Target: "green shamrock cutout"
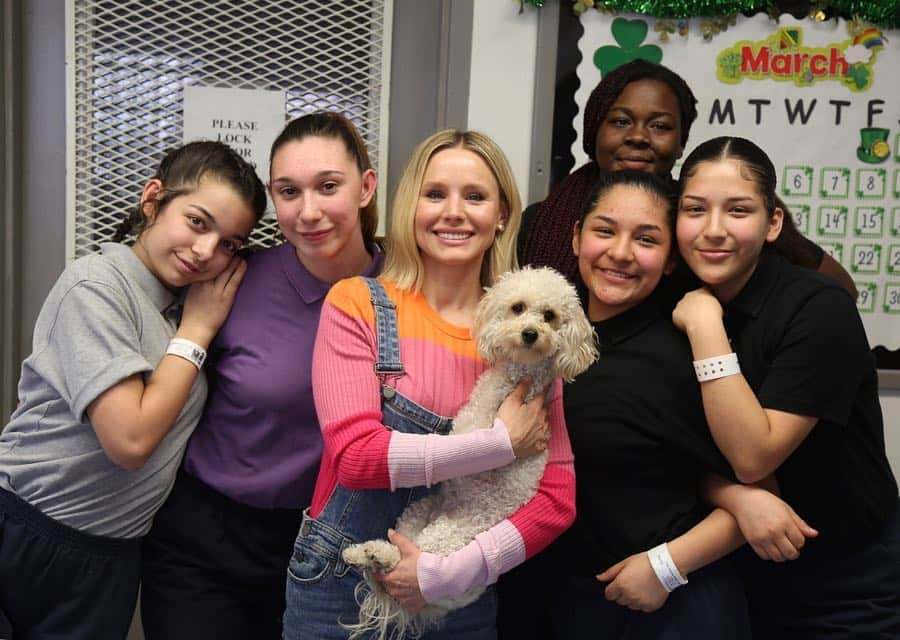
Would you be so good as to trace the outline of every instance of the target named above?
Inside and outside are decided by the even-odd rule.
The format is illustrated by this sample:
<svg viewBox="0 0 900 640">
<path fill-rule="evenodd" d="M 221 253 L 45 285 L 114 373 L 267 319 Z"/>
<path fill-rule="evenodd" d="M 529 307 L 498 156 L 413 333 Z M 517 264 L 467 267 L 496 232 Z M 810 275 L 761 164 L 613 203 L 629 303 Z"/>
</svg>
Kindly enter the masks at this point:
<svg viewBox="0 0 900 640">
<path fill-rule="evenodd" d="M 593 60 L 595 65 L 601 72 L 601 77 L 620 66 L 632 60 L 641 59 L 660 64 L 663 56 L 661 48 L 655 45 L 641 45 L 648 33 L 648 24 L 641 19 L 630 20 L 623 18 L 616 18 L 611 25 L 611 30 L 613 37 L 619 46 L 607 45 L 598 48 L 595 52 Z"/>
<path fill-rule="evenodd" d="M 862 89 L 867 85 L 870 73 L 866 67 L 857 63 L 850 66 L 845 74 L 849 81 L 853 83 L 857 89 Z"/>
</svg>

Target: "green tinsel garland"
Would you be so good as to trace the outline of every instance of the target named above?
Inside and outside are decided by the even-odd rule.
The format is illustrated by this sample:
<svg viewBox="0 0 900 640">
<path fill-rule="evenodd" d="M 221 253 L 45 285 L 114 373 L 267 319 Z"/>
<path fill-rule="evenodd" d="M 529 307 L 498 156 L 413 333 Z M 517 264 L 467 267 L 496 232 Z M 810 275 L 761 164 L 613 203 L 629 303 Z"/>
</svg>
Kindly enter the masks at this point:
<svg viewBox="0 0 900 640">
<path fill-rule="evenodd" d="M 595 6 L 602 9 L 615 12 L 643 14 L 663 18 L 674 18 L 711 17 L 763 11 L 772 13 L 776 4 L 771 0 L 590 0 L 582 3 L 587 7 Z M 900 26 L 900 0 L 821 0 L 815 3 L 817 7 L 848 18 L 857 16 L 869 23 L 884 28 L 894 28 Z M 523 5 L 527 3 L 539 7 L 544 5 L 545 0 L 519 0 Z"/>
<path fill-rule="evenodd" d="M 885 28 L 893 28 L 900 27 L 900 2 L 896 0 L 830 0 L 827 5 L 839 14 L 845 16 L 858 16 L 870 23 Z"/>
<path fill-rule="evenodd" d="M 721 15 L 755 11 L 766 4 L 756 0 L 608 0 L 597 0 L 594 4 L 602 9 L 618 12 L 636 13 L 664 18 L 683 18 L 717 16 Z"/>
</svg>

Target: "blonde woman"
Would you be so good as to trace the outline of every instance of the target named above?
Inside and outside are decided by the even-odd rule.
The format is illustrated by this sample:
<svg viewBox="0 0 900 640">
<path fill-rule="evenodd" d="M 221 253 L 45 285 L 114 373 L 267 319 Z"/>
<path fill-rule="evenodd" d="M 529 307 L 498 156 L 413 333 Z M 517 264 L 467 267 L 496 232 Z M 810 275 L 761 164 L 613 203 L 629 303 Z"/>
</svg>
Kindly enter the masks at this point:
<svg viewBox="0 0 900 640">
<path fill-rule="evenodd" d="M 408 502 L 428 493 L 430 487 L 443 480 L 496 468 L 549 447 L 549 462 L 536 496 L 508 519 L 478 537 L 464 549 L 445 557 L 420 552 L 410 541 L 391 531 L 390 537 L 404 555 L 399 565 L 381 579 L 386 590 L 405 607 L 414 611 L 439 598 L 460 594 L 477 585 L 491 585 L 501 574 L 546 546 L 574 519 L 574 480 L 571 451 L 563 419 L 558 387 L 549 402 L 540 396 L 523 405 L 525 386 L 518 387 L 502 405 L 493 424 L 475 433 L 446 437 L 453 417 L 488 364 L 478 356 L 471 331 L 476 307 L 483 291 L 499 274 L 515 266 L 515 243 L 521 212 L 519 196 L 505 156 L 493 141 L 480 133 L 446 130 L 435 133 L 417 147 L 403 174 L 395 197 L 386 268 L 379 280 L 356 278 L 337 283 L 325 300 L 313 360 L 314 398 L 324 438 L 323 460 L 310 508 L 304 518 L 289 567 L 284 638 L 347 638 L 346 625 L 358 621 L 358 607 L 353 591 L 362 576 L 344 564 L 339 553 L 348 544 L 386 535 Z M 442 628 L 426 638 L 495 638 L 495 594 L 490 588 L 478 601 L 451 614 Z"/>
</svg>

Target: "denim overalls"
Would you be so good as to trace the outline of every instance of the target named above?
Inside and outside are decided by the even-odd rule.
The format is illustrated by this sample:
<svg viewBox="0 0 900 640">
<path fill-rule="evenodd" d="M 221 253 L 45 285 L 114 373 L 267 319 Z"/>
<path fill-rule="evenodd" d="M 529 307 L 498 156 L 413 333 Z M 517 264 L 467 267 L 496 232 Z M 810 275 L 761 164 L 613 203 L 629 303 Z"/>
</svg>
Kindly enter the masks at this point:
<svg viewBox="0 0 900 640">
<path fill-rule="evenodd" d="M 321 513 L 314 519 L 304 515 L 288 570 L 284 624 L 284 640 L 319 640 L 346 639 L 350 633 L 337 622 L 356 623 L 359 611 L 353 591 L 362 579 L 361 572 L 345 564 L 341 556 L 343 549 L 352 544 L 375 538 L 386 538 L 388 528 L 393 526 L 407 504 L 427 494 L 429 490 L 425 487 L 388 489 L 350 490 L 338 484 Z M 386 383 L 389 378 L 402 376 L 405 372 L 401 363 L 395 306 L 377 279 L 365 278 L 371 296 L 376 322 L 378 354 L 375 372 L 381 382 L 382 422 L 386 427 L 406 433 L 447 435 L 452 426 L 452 420 L 435 414 L 400 394 Z M 441 628 L 422 637 L 430 640 L 444 639 L 485 640 L 496 638 L 496 597 L 492 586 L 474 603 L 449 615 Z"/>
</svg>

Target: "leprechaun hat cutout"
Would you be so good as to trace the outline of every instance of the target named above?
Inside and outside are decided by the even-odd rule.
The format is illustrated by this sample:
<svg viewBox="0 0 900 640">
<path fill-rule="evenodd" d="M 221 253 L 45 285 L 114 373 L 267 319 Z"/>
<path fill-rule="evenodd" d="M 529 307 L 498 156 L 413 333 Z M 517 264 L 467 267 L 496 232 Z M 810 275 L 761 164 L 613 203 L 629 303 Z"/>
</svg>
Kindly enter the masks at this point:
<svg viewBox="0 0 900 640">
<path fill-rule="evenodd" d="M 860 130 L 861 144 L 857 149 L 857 158 L 863 162 L 871 164 L 876 164 L 884 162 L 890 155 L 890 148 L 887 142 L 889 130 L 884 128 L 864 128 Z"/>
</svg>

